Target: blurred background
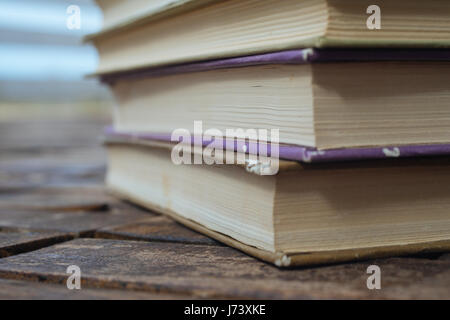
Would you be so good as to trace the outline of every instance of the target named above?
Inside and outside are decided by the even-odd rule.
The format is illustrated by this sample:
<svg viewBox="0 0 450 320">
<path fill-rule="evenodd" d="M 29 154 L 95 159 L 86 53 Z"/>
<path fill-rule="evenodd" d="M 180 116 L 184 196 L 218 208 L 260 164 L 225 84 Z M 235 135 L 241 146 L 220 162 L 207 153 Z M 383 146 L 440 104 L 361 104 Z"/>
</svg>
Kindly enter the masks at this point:
<svg viewBox="0 0 450 320">
<path fill-rule="evenodd" d="M 107 88 L 103 86 L 94 78 L 86 78 L 86 75 L 95 72 L 98 59 L 96 51 L 92 45 L 83 43 L 83 36 L 100 30 L 102 22 L 102 13 L 92 0 L 0 0 L 0 201 L 34 187 L 51 186 L 59 188 L 68 185 L 103 185 L 106 157 L 101 139 L 103 128 L 110 123 L 112 99 Z M 68 28 L 68 20 L 75 13 L 68 9 L 75 4 L 79 10 L 79 28 Z"/>
<path fill-rule="evenodd" d="M 98 56 L 92 45 L 82 43 L 83 36 L 100 30 L 102 22 L 102 12 L 92 0 L 0 0 L 0 121 L 55 120 L 59 119 L 90 118 L 102 119 L 108 123 L 111 98 L 107 89 L 99 84 L 95 78 L 88 79 L 84 76 L 95 72 Z M 73 12 L 67 12 L 70 5 L 77 5 L 80 9 L 80 28 L 68 28 L 67 22 Z"/>
</svg>

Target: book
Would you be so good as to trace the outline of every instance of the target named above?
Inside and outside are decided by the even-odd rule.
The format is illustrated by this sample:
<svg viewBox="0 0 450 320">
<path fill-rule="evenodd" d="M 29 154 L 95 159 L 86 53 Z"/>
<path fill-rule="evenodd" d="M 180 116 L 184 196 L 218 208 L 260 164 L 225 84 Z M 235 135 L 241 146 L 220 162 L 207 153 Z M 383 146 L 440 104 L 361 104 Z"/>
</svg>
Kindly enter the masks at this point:
<svg viewBox="0 0 450 320">
<path fill-rule="evenodd" d="M 405 159 L 359 162 L 316 164 L 305 164 L 289 161 L 280 161 L 278 174 L 262 176 L 254 169 L 264 163 L 264 159 L 239 165 L 175 165 L 171 160 L 171 145 L 160 141 L 132 139 L 125 141 L 118 141 L 115 136 L 108 136 L 107 143 L 109 157 L 107 181 L 108 188 L 119 197 L 130 200 L 145 207 L 168 215 L 187 226 L 254 256 L 280 267 L 288 267 L 332 263 L 387 256 L 450 250 L 450 184 L 450 158 Z"/>
<path fill-rule="evenodd" d="M 181 127 L 193 133 L 196 121 L 202 121 L 203 129 L 215 128 L 226 134 L 227 129 L 239 130 L 264 129 L 279 129 L 279 143 L 325 150 L 347 148 L 366 148 L 450 143 L 450 114 L 448 108 L 450 104 L 450 49 L 434 50 L 377 50 L 317 49 L 309 48 L 242 57 L 171 66 L 103 76 L 103 80 L 109 84 L 117 102 L 114 114 L 114 127 L 117 132 L 148 134 L 170 133 Z"/>
<path fill-rule="evenodd" d="M 103 24 L 101 33 L 104 34 L 119 29 L 125 29 L 129 26 L 133 26 L 164 18 L 182 12 L 202 7 L 203 6 L 215 2 L 219 2 L 216 0 L 197 0 L 195 1 L 189 0 L 108 0 L 95 0 L 101 9 L 103 14 Z"/>
<path fill-rule="evenodd" d="M 122 2 L 119 15 L 124 12 L 124 20 L 113 18 L 119 25 L 102 31 L 89 37 L 98 49 L 100 58 L 98 69 L 99 74 L 179 63 L 239 56 L 306 47 L 448 47 L 450 43 L 450 3 L 445 0 L 432 0 L 428 1 L 414 0 L 378 0 L 377 5 L 380 24 L 379 30 L 368 27 L 372 21 L 370 7 L 374 4 L 368 0 L 245 0 L 211 1 L 198 0 L 175 2 L 160 1 L 154 9 L 140 11 L 148 14 L 146 18 L 142 17 L 135 19 L 132 13 L 136 2 L 145 2 L 134 0 L 128 5 Z"/>
</svg>

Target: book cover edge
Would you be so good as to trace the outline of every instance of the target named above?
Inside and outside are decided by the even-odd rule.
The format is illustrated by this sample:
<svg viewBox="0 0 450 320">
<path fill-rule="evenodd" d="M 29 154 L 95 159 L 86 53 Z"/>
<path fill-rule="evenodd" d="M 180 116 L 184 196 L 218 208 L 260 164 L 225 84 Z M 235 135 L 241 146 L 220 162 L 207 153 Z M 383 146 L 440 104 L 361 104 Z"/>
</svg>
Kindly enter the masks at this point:
<svg viewBox="0 0 450 320">
<path fill-rule="evenodd" d="M 280 160 L 280 169 L 283 163 L 293 163 L 296 161 L 306 164 L 313 163 L 318 164 L 322 164 L 334 162 L 343 162 L 367 160 L 390 160 L 394 161 L 418 158 L 429 158 L 446 157 L 446 161 L 440 161 L 442 164 L 449 163 L 448 158 L 450 155 L 450 144 L 407 145 L 391 146 L 383 146 L 375 147 L 320 150 L 310 147 L 294 145 L 279 144 L 277 153 Z M 107 127 L 104 132 L 104 143 L 115 143 L 154 146 L 156 143 L 171 149 L 176 143 L 176 141 L 172 141 L 169 134 L 136 133 L 122 132 L 115 131 L 112 127 Z M 226 143 L 226 138 L 216 144 L 215 141 L 202 141 L 202 147 L 213 146 L 217 148 L 224 148 L 230 151 L 229 147 L 233 147 L 233 151 L 238 152 L 238 146 L 237 141 L 233 141 L 233 145 Z M 262 142 L 245 141 L 241 143 L 246 146 L 247 153 L 256 154 L 252 151 L 258 151 Z M 272 156 L 272 147 L 270 143 L 263 143 L 266 144 L 264 157 L 268 157 Z M 191 144 L 195 141 L 191 140 Z"/>
<path fill-rule="evenodd" d="M 141 13 L 133 16 L 128 19 L 112 25 L 97 32 L 87 35 L 83 38 L 83 42 L 89 42 L 115 33 L 119 33 L 128 29 L 136 27 L 144 24 L 173 16 L 192 10 L 198 9 L 205 6 L 220 2 L 226 0 L 177 0 L 159 7 Z"/>
</svg>

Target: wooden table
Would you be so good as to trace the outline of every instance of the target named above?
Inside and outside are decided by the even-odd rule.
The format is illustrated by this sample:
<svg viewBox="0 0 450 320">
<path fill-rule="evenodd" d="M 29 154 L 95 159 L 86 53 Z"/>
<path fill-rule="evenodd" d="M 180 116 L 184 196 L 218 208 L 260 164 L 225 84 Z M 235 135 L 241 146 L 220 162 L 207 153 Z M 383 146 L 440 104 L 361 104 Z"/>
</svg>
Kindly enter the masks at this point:
<svg viewBox="0 0 450 320">
<path fill-rule="evenodd" d="M 105 192 L 103 184 L 106 158 L 99 139 L 104 123 L 96 121 L 0 123 L 0 299 L 54 299 L 173 299 L 196 298 L 284 298 L 290 299 L 351 298 L 431 298 L 450 299 L 450 254 L 442 254 L 386 259 L 312 268 L 280 270 L 190 230 L 164 217 L 113 198 Z M 374 264 L 381 268 L 382 290 L 367 290 L 367 266 Z M 69 274 L 65 272 L 70 265 L 80 266 L 82 290 L 68 290 L 66 284 Z"/>
</svg>

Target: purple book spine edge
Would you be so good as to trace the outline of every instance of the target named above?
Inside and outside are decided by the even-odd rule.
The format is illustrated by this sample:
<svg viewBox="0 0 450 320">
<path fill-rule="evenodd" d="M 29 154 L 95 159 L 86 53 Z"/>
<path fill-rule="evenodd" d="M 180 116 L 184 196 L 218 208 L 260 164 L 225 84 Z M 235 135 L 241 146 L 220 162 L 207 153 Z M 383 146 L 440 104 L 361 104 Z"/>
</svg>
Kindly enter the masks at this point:
<svg viewBox="0 0 450 320">
<path fill-rule="evenodd" d="M 351 161 L 390 158 L 425 157 L 434 156 L 446 156 L 450 155 L 450 144 L 409 145 L 403 146 L 397 146 L 362 148 L 334 149 L 326 150 L 318 150 L 314 148 L 296 145 L 288 145 L 280 144 L 278 155 L 280 159 L 311 163 Z M 223 139 L 219 141 L 213 140 L 202 140 L 202 147 L 208 146 L 238 152 L 243 152 L 252 154 L 272 156 L 272 151 L 271 144 L 258 142 L 229 140 Z M 182 142 L 182 139 L 175 141 L 171 141 L 171 134 L 118 132 L 111 127 L 106 127 L 105 132 L 106 138 L 121 138 L 130 141 L 157 141 L 177 143 Z M 195 138 L 191 137 L 190 144 L 194 144 Z"/>
<path fill-rule="evenodd" d="M 450 61 L 450 50 L 446 49 L 337 49 L 323 49 L 306 48 L 300 49 L 282 51 L 253 55 L 230 58 L 183 64 L 126 71 L 114 74 L 100 76 L 103 82 L 114 82 L 115 79 L 131 78 L 154 77 L 174 74 L 206 71 L 218 69 L 263 65 L 274 64 L 302 64 L 316 62 L 352 62 L 385 61 Z"/>
</svg>

